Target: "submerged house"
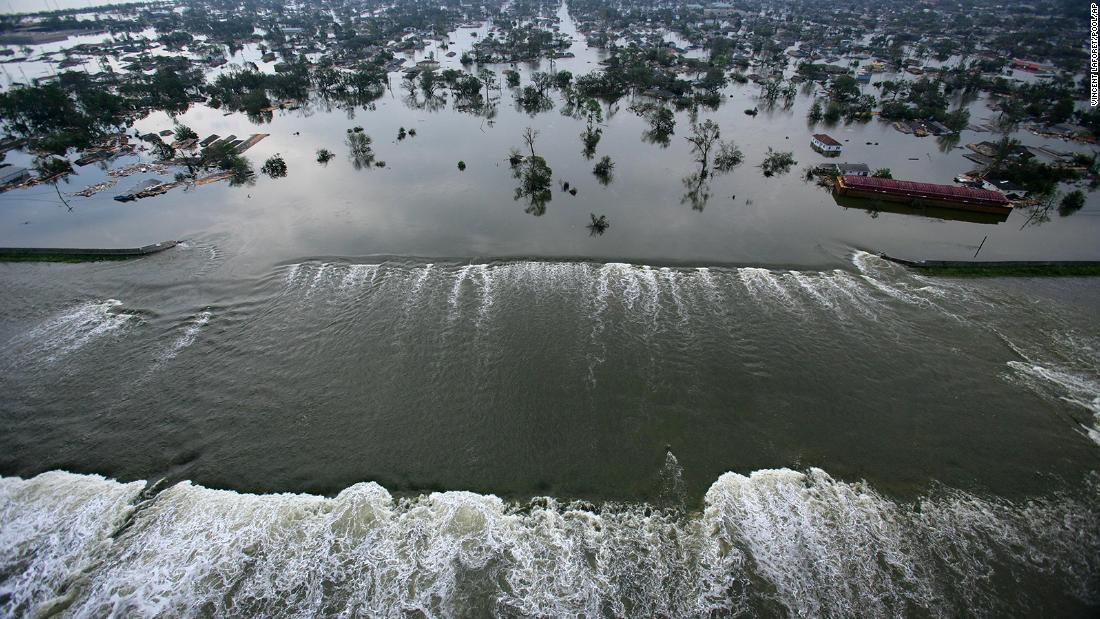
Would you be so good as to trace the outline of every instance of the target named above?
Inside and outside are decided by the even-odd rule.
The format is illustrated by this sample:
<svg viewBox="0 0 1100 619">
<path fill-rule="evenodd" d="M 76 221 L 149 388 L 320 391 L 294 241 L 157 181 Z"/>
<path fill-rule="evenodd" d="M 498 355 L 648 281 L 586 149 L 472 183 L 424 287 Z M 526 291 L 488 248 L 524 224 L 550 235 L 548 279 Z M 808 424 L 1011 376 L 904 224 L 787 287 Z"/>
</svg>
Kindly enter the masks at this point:
<svg viewBox="0 0 1100 619">
<path fill-rule="evenodd" d="M 8 166 L 6 167 L 0 167 L 0 185 L 8 184 L 29 176 L 29 171 L 23 167 Z"/>
<path fill-rule="evenodd" d="M 815 170 L 816 173 L 831 176 L 870 176 L 871 172 L 870 168 L 867 164 L 861 163 L 826 163 L 818 166 Z"/>
<path fill-rule="evenodd" d="M 1013 200 L 1017 200 L 1026 198 L 1028 193 L 1026 189 L 1010 180 L 994 176 L 986 176 L 982 181 L 982 188 L 985 189 L 998 192 Z"/>
<path fill-rule="evenodd" d="M 811 146 L 817 151 L 827 155 L 840 155 L 842 148 L 840 143 L 826 134 L 814 134 L 811 138 Z"/>
</svg>

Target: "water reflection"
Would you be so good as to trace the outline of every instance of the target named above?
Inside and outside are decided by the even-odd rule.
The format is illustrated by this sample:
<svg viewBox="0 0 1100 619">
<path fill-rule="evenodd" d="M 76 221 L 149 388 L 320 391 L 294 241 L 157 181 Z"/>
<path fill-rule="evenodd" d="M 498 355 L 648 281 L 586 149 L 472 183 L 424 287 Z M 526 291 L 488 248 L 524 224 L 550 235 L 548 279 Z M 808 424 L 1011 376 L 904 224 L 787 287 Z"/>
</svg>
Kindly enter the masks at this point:
<svg viewBox="0 0 1100 619">
<path fill-rule="evenodd" d="M 998 214 L 975 212 L 945 208 L 921 206 L 912 206 L 900 203 L 862 198 L 843 196 L 833 193 L 833 198 L 837 205 L 845 209 L 857 209 L 866 211 L 872 219 L 877 219 L 881 212 L 937 219 L 947 221 L 955 221 L 982 224 L 998 224 L 1007 220 L 1009 214 Z"/>
<path fill-rule="evenodd" d="M 693 210 L 699 211 L 703 211 L 710 197 L 710 185 L 706 181 L 706 177 L 701 174 L 701 171 L 696 171 L 682 178 L 681 181 L 686 191 L 681 198 L 681 204 L 690 204 Z"/>
<path fill-rule="evenodd" d="M 960 141 L 960 135 L 956 133 L 954 134 L 947 134 L 941 135 L 936 138 L 936 142 L 939 150 L 942 153 L 947 153 L 956 147 Z"/>
<path fill-rule="evenodd" d="M 360 170 L 364 168 L 369 168 L 375 164 L 375 155 L 371 146 L 372 142 L 372 138 L 363 132 L 363 128 L 359 126 L 347 130 L 345 141 L 349 149 L 349 159 L 356 170 Z M 321 156 L 319 152 L 318 157 L 320 161 Z"/>
<path fill-rule="evenodd" d="M 675 122 L 675 116 L 671 109 L 664 105 L 647 102 L 640 102 L 632 105 L 629 109 L 649 124 L 649 129 L 642 134 L 643 141 L 660 146 L 667 149 L 670 143 L 670 137 L 674 134 Z"/>
</svg>

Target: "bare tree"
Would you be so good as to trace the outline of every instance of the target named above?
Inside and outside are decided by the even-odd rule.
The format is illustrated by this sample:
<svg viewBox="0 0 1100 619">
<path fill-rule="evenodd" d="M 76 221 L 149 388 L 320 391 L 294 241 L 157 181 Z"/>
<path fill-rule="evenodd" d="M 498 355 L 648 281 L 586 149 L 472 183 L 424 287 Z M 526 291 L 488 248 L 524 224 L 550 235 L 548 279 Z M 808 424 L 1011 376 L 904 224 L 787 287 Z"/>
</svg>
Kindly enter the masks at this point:
<svg viewBox="0 0 1100 619">
<path fill-rule="evenodd" d="M 535 156 L 534 146 L 535 140 L 539 134 L 539 130 L 535 130 L 530 127 L 526 127 L 522 135 L 524 141 L 528 146 L 532 157 Z"/>
<path fill-rule="evenodd" d="M 719 125 L 712 120 L 708 119 L 701 123 L 692 123 L 692 135 L 685 138 L 693 145 L 692 150 L 697 156 L 697 160 L 701 165 L 700 177 L 704 178 L 708 175 L 711 150 L 720 137 Z"/>
</svg>

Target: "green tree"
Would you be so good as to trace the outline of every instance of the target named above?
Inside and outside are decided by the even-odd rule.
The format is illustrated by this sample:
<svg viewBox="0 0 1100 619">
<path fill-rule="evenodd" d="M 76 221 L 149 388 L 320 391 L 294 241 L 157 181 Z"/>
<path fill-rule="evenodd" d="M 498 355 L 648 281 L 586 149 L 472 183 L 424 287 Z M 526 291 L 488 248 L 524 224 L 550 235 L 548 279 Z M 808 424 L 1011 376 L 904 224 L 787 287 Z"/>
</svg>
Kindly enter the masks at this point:
<svg viewBox="0 0 1100 619">
<path fill-rule="evenodd" d="M 609 156 L 603 156 L 595 165 L 593 169 L 593 173 L 602 184 L 606 185 L 612 181 L 612 173 L 614 168 L 614 164 Z"/>
<path fill-rule="evenodd" d="M 685 138 L 692 146 L 692 151 L 696 156 L 696 160 L 700 165 L 700 176 L 704 179 L 708 176 L 710 161 L 710 153 L 713 147 L 720 137 L 720 128 L 713 120 L 708 119 L 702 123 L 693 123 L 691 127 L 693 134 Z"/>
<path fill-rule="evenodd" d="M 264 165 L 261 168 L 261 172 L 272 178 L 279 178 L 287 176 L 287 165 L 284 159 L 278 153 L 265 161 Z"/>
</svg>

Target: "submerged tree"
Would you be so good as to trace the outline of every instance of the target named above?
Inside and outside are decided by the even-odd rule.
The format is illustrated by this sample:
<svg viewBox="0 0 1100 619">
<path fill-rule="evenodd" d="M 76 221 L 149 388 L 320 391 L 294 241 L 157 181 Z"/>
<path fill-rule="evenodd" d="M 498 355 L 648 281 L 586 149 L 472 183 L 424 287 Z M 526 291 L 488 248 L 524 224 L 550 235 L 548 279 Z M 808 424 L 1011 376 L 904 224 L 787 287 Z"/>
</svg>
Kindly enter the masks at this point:
<svg viewBox="0 0 1100 619">
<path fill-rule="evenodd" d="M 374 163 L 375 155 L 371 147 L 372 140 L 369 135 L 365 134 L 361 127 L 356 127 L 347 131 L 346 142 L 349 148 L 349 157 L 355 169 L 369 168 Z"/>
<path fill-rule="evenodd" d="M 531 155 L 533 158 L 535 155 L 534 145 L 539 133 L 539 131 L 527 126 L 521 136 L 524 142 L 527 145 Z"/>
<path fill-rule="evenodd" d="M 287 176 L 287 165 L 284 159 L 278 153 L 267 160 L 261 168 L 261 172 L 272 178 L 279 178 Z"/>
<path fill-rule="evenodd" d="M 194 130 L 187 126 L 177 122 L 174 127 L 174 131 L 177 142 L 182 142 L 198 138 L 197 134 Z"/>
<path fill-rule="evenodd" d="M 583 104 L 584 113 L 587 120 L 585 129 L 580 135 L 583 146 L 582 154 L 587 159 L 591 159 L 594 155 L 602 134 L 602 129 L 598 126 L 602 119 L 602 111 L 598 102 L 593 99 L 586 99 Z"/>
<path fill-rule="evenodd" d="M 728 172 L 742 163 L 743 159 L 743 155 L 739 148 L 731 141 L 723 141 L 719 143 L 719 147 L 714 161 L 715 169 L 720 172 Z"/>
<path fill-rule="evenodd" d="M 634 104 L 630 109 L 648 122 L 651 128 L 643 134 L 643 140 L 665 147 L 669 146 L 670 136 L 674 133 L 675 117 L 671 109 L 665 106 L 649 103 Z"/>
<path fill-rule="evenodd" d="M 819 99 L 815 99 L 810 108 L 808 114 L 808 119 L 811 124 L 817 123 L 824 119 L 824 115 L 821 103 Z"/>
<path fill-rule="evenodd" d="M 323 165 L 327 164 L 329 161 L 335 157 L 335 154 L 325 148 L 321 148 L 316 151 L 316 158 L 317 162 Z"/>
<path fill-rule="evenodd" d="M 598 217 L 594 214 L 590 212 L 590 222 L 587 226 L 590 232 L 590 236 L 598 236 L 604 234 L 610 226 L 608 219 L 606 215 L 601 215 Z"/>
<path fill-rule="evenodd" d="M 702 211 L 710 197 L 710 188 L 707 180 L 711 175 L 712 154 L 715 172 L 720 174 L 729 172 L 743 162 L 743 154 L 733 141 L 720 141 L 720 128 L 713 120 L 709 119 L 701 123 L 692 122 L 692 135 L 685 137 L 692 145 L 692 151 L 696 156 L 696 161 L 700 168 L 682 179 L 685 191 L 680 203 L 690 203 L 694 210 Z"/>
<path fill-rule="evenodd" d="M 593 169 L 593 173 L 597 178 L 601 184 L 606 185 L 610 183 L 612 179 L 612 173 L 614 168 L 614 164 L 609 156 L 603 156 L 595 165 Z"/>
<path fill-rule="evenodd" d="M 674 133 L 675 123 L 675 116 L 670 108 L 663 106 L 657 106 L 648 117 L 652 133 L 667 142 L 669 136 Z"/>
<path fill-rule="evenodd" d="M 701 165 L 699 174 L 702 179 L 706 178 L 709 172 L 710 160 L 710 153 L 720 136 L 719 125 L 712 120 L 708 119 L 702 123 L 692 123 L 692 135 L 686 136 L 686 140 L 692 144 L 692 151 L 696 156 L 696 161 Z"/>
<path fill-rule="evenodd" d="M 776 174 L 782 174 L 788 172 L 792 166 L 797 163 L 794 158 L 792 152 L 776 152 L 769 146 L 766 157 L 760 166 L 765 177 L 770 177 Z"/>
<path fill-rule="evenodd" d="M 530 152 L 530 156 L 524 157 L 513 149 L 509 159 L 513 169 L 513 176 L 520 181 L 520 186 L 515 189 L 515 199 L 527 198 L 529 205 L 525 212 L 536 216 L 540 216 L 545 213 L 546 203 L 552 199 L 551 183 L 552 179 L 552 171 L 545 160 L 535 152 L 535 141 L 539 132 L 528 126 L 523 132 L 522 137 Z"/>
</svg>

